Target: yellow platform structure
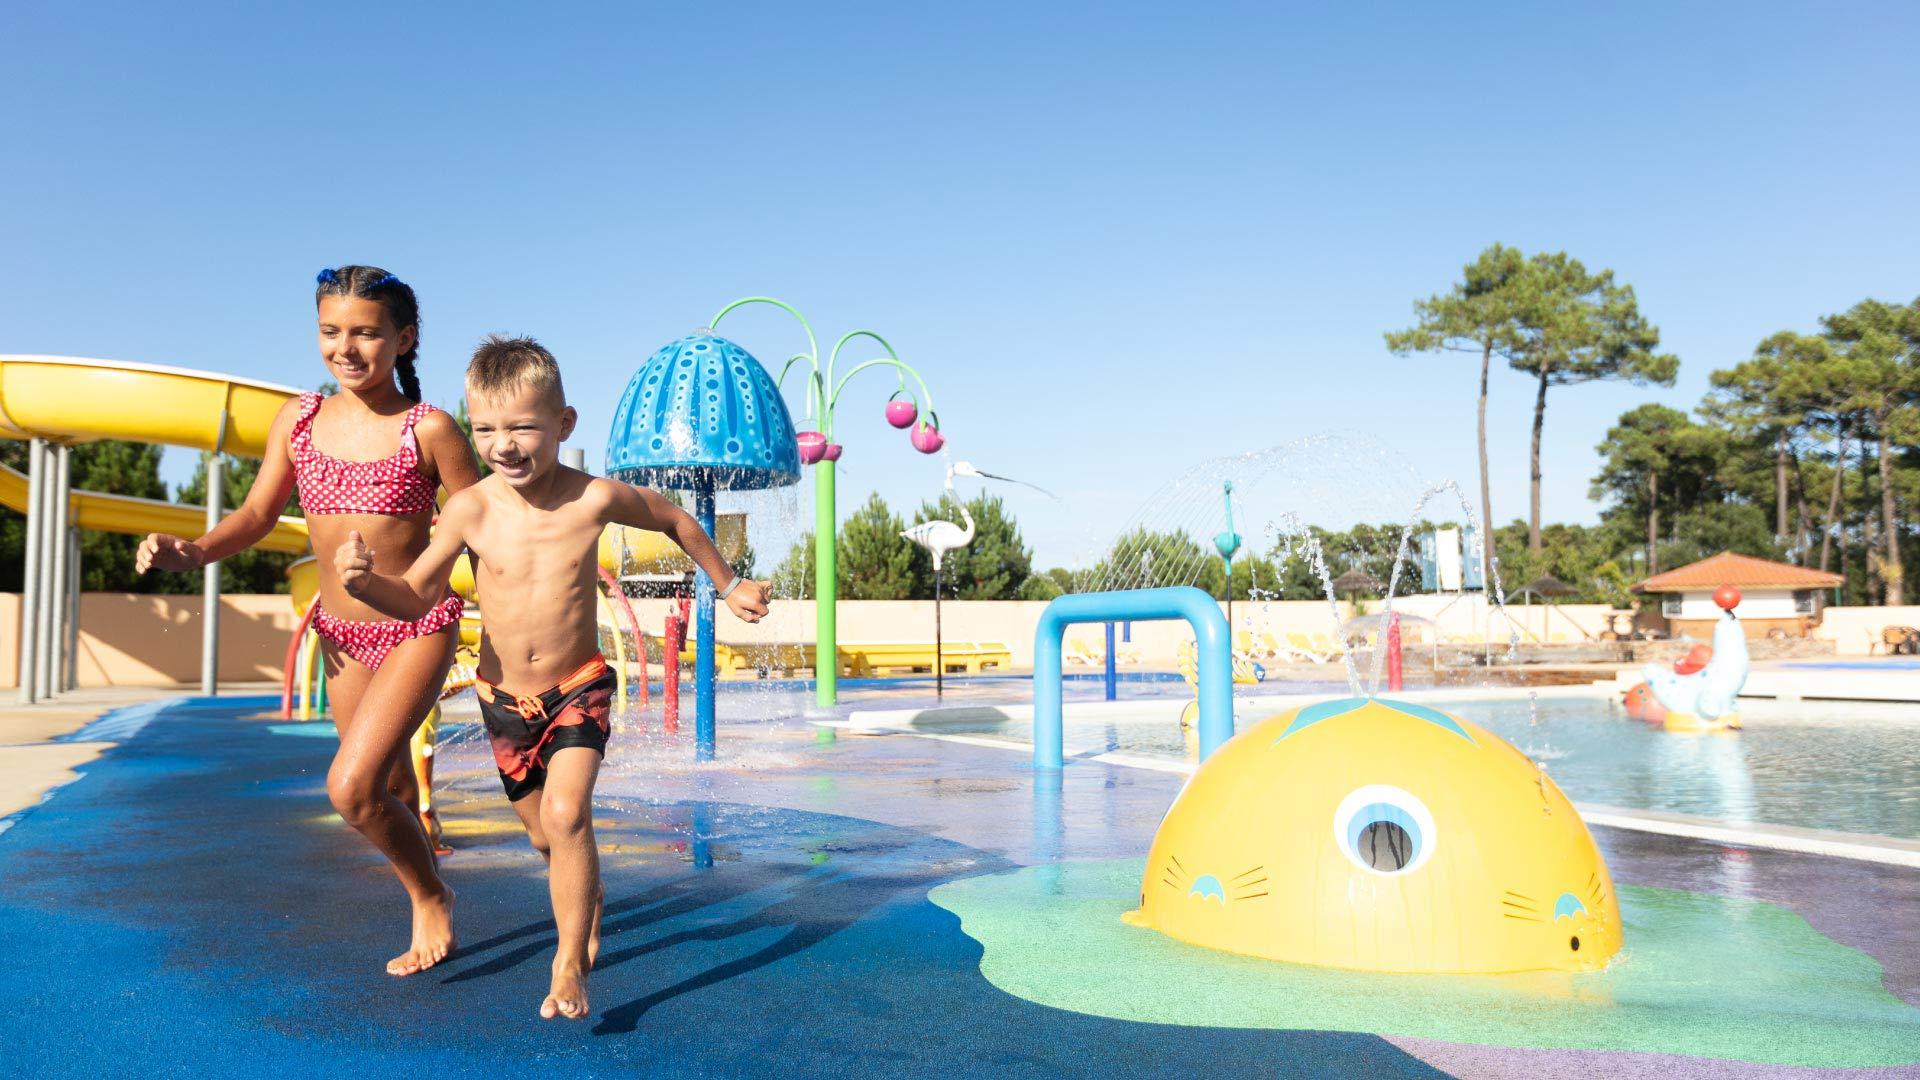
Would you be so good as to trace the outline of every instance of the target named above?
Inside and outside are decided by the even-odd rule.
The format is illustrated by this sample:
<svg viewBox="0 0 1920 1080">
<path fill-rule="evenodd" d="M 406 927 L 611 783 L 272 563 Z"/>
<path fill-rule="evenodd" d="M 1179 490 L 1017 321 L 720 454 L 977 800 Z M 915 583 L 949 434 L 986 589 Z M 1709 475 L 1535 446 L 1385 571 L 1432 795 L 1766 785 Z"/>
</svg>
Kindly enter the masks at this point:
<svg viewBox="0 0 1920 1080">
<path fill-rule="evenodd" d="M 1488 973 L 1600 969 L 1621 947 L 1621 919 L 1610 874 L 1584 823 L 1552 780 L 1510 744 L 1472 723 L 1426 706 L 1382 699 L 1349 698 L 1306 706 L 1269 718 L 1239 734 L 1202 763 L 1169 810 L 1152 844 L 1142 883 L 1140 908 L 1126 919 L 1193 944 L 1254 957 L 1348 969 L 1406 973 Z"/>
</svg>

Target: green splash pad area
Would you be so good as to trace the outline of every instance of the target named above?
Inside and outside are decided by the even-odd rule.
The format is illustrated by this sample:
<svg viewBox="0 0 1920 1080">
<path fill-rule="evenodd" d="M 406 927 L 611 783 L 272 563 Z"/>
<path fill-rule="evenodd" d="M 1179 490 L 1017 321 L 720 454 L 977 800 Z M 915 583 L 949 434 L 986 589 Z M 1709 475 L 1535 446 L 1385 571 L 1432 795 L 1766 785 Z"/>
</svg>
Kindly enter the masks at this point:
<svg viewBox="0 0 1920 1080">
<path fill-rule="evenodd" d="M 1121 914 L 1136 906 L 1143 863 L 1129 859 L 1052 864 L 944 884 L 931 891 L 931 900 L 960 917 L 964 931 L 983 946 L 981 974 L 1000 990 L 1033 1003 L 1090 1015 L 1150 1023 L 1237 1028 L 1346 1031 L 1520 1048 L 1633 1051 L 1805 1066 L 1884 1066 L 1920 1062 L 1920 1011 L 1884 990 L 1879 962 L 1820 934 L 1789 909 L 1758 901 L 1644 887 L 1620 886 L 1626 945 L 1605 972 L 1495 976 L 1384 975 L 1287 964 L 1215 952 L 1121 923 Z"/>
</svg>

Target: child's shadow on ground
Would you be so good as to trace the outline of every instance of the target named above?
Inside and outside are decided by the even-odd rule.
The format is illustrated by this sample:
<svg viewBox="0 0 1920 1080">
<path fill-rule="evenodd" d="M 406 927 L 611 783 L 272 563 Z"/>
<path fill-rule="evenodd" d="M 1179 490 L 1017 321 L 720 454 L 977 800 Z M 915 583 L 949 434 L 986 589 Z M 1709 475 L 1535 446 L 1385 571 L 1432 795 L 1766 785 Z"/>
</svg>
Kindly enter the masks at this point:
<svg viewBox="0 0 1920 1080">
<path fill-rule="evenodd" d="M 763 967 L 800 952 L 852 925 L 878 906 L 905 893 L 923 891 L 954 876 L 953 845 L 905 830 L 888 829 L 866 836 L 846 861 L 821 865 L 795 862 L 737 863 L 716 870 L 698 871 L 606 904 L 603 916 L 601 953 L 595 972 L 604 972 L 635 959 L 682 944 L 721 941 L 765 929 L 785 927 L 787 932 L 766 946 L 603 1012 L 594 1034 L 630 1033 L 649 1010 L 665 1001 Z M 498 956 L 448 976 L 446 983 L 460 982 L 499 974 L 552 951 L 556 943 L 551 919 L 528 924 L 460 949 L 463 960 L 517 941 L 525 942 Z M 749 893 L 778 890 L 768 903 L 723 922 L 670 933 L 651 940 L 623 946 L 619 938 L 649 926 L 719 906 L 734 906 Z M 969 859 L 966 873 L 993 868 Z"/>
</svg>

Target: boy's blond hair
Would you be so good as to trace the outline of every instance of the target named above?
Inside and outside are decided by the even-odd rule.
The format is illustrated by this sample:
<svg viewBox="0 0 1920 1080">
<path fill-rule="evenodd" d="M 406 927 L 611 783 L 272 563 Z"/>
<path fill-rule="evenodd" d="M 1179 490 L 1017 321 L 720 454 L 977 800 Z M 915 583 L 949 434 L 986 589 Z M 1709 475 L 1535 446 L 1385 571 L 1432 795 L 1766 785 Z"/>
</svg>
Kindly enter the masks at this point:
<svg viewBox="0 0 1920 1080">
<path fill-rule="evenodd" d="M 566 398 L 557 362 L 549 351 L 531 337 L 509 337 L 493 333 L 475 350 L 464 378 L 469 395 L 494 397 L 528 388 L 549 401 L 557 409 L 566 407 Z"/>
</svg>

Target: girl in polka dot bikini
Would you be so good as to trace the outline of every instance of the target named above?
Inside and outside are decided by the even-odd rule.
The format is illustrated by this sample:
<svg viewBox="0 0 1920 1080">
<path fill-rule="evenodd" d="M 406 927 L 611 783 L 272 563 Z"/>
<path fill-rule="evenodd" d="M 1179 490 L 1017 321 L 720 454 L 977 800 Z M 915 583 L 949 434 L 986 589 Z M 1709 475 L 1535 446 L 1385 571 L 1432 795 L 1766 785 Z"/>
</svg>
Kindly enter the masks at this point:
<svg viewBox="0 0 1920 1080">
<path fill-rule="evenodd" d="M 320 272 L 316 294 L 320 354 L 341 392 L 328 398 L 309 393 L 287 404 L 274 421 L 265 458 L 245 502 L 207 534 L 193 541 L 152 533 L 138 549 L 137 569 L 192 571 L 253 546 L 271 530 L 297 484 L 315 551 L 335 551 L 355 531 L 379 554 L 377 570 L 399 574 L 427 547 L 437 488 L 456 494 L 479 480 L 474 455 L 462 431 L 448 415 L 421 401 L 416 368 L 420 322 L 414 290 L 381 268 L 350 265 Z M 440 877 L 421 821 L 401 798 L 414 789 L 405 745 L 437 698 L 456 647 L 461 600 L 450 594 L 420 620 L 389 620 L 345 591 L 331 560 L 322 559 L 316 629 L 324 641 L 329 696 L 341 739 L 326 782 L 334 809 L 387 857 L 412 903 L 411 945 L 385 968 L 396 977 L 414 974 L 442 961 L 456 945 L 450 916 L 455 894 Z"/>
</svg>

